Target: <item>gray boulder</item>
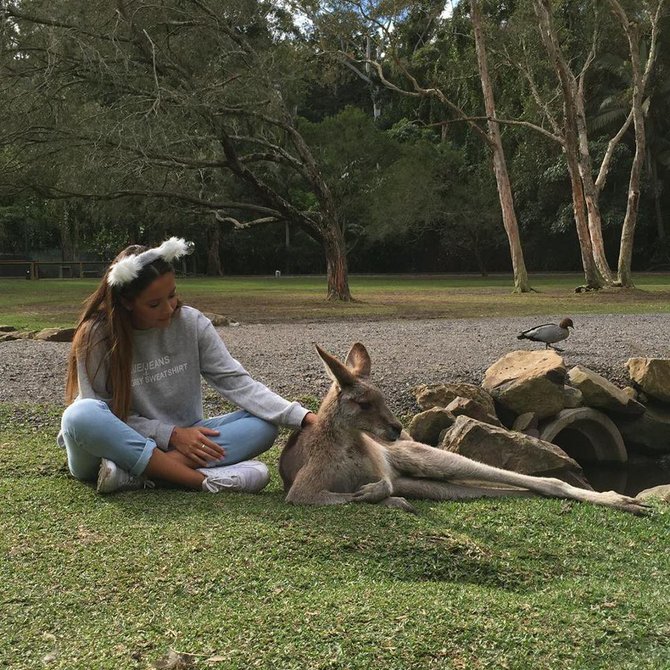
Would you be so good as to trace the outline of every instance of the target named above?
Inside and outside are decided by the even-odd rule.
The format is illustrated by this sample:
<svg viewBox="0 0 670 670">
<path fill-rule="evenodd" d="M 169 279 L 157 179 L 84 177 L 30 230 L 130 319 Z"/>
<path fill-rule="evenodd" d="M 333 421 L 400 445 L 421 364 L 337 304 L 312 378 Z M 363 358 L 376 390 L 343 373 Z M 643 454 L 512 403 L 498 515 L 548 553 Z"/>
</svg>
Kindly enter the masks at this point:
<svg viewBox="0 0 670 670">
<path fill-rule="evenodd" d="M 640 358 L 630 358 L 626 364 L 630 378 L 638 387 L 642 389 L 647 396 L 650 396 L 662 402 L 670 403 L 670 359 Z"/>
<path fill-rule="evenodd" d="M 665 484 L 646 489 L 637 494 L 636 499 L 644 501 L 659 500 L 663 502 L 670 503 L 670 484 Z"/>
<path fill-rule="evenodd" d="M 565 408 L 576 408 L 581 407 L 584 403 L 583 395 L 580 390 L 571 386 L 565 386 L 563 390 L 564 390 L 564 400 Z"/>
<path fill-rule="evenodd" d="M 490 425 L 465 416 L 459 416 L 452 427 L 443 434 L 439 447 L 496 467 L 525 474 L 556 477 L 576 486 L 584 488 L 591 488 L 587 481 L 579 464 L 556 445 L 525 434 Z"/>
<path fill-rule="evenodd" d="M 482 405 L 489 414 L 495 415 L 495 409 L 493 400 L 487 392 L 477 385 L 465 383 L 439 383 L 441 384 L 419 385 L 413 389 L 417 403 L 422 410 L 426 410 L 436 407 L 445 407 L 457 397 L 468 398 L 477 402 Z"/>
<path fill-rule="evenodd" d="M 570 385 L 580 390 L 583 397 L 583 404 L 587 406 L 620 413 L 631 414 L 642 414 L 645 407 L 631 397 L 624 391 L 602 376 L 585 367 L 577 365 L 568 372 Z"/>
<path fill-rule="evenodd" d="M 478 402 L 469 398 L 457 397 L 447 405 L 446 410 L 451 412 L 454 417 L 464 415 L 493 425 L 502 426 L 500 421 L 495 414 L 491 414 Z"/>
<path fill-rule="evenodd" d="M 203 315 L 209 319 L 215 327 L 226 327 L 232 324 L 231 323 L 230 319 L 222 315 L 214 313 L 203 312 Z"/>
<path fill-rule="evenodd" d="M 34 339 L 43 341 L 56 342 L 72 342 L 76 328 L 46 328 L 34 334 Z"/>
<path fill-rule="evenodd" d="M 626 417 L 622 415 L 610 415 L 620 431 L 627 445 L 645 454 L 658 455 L 670 454 L 670 408 L 662 404 L 651 401 L 646 405 L 645 413 L 637 417 Z"/>
<path fill-rule="evenodd" d="M 552 350 L 543 351 L 518 351 L 510 352 L 487 369 L 482 385 L 501 406 L 517 414 L 533 412 L 540 418 L 554 415 L 565 407 L 566 397 L 564 386 L 567 374 L 562 358 Z"/>
<path fill-rule="evenodd" d="M 408 430 L 409 434 L 415 441 L 434 446 L 438 444 L 440 434 L 446 429 L 452 426 L 455 421 L 455 416 L 445 408 L 434 407 L 414 416 L 410 423 Z"/>
</svg>

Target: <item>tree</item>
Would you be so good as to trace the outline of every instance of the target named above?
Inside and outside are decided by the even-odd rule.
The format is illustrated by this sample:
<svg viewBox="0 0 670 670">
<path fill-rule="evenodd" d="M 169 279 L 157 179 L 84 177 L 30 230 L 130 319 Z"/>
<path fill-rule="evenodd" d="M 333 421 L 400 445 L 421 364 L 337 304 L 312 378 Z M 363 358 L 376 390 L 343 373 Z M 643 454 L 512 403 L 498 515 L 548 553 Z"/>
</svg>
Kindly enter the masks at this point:
<svg viewBox="0 0 670 670">
<path fill-rule="evenodd" d="M 654 7 L 646 7 L 641 13 L 645 18 L 651 46 L 643 73 L 638 66 L 638 101 L 632 96 L 631 108 L 618 131 L 611 136 L 595 177 L 586 113 L 585 84 L 589 69 L 596 59 L 601 18 L 595 11 L 590 45 L 578 59 L 574 54 L 566 54 L 560 40 L 553 13 L 554 9 L 551 0 L 532 0 L 542 42 L 559 85 L 562 104 L 562 117 L 559 122 L 547 101 L 543 100 L 531 65 L 528 61 L 516 64 L 527 78 L 532 95 L 544 119 L 550 123 L 553 132 L 530 122 L 523 123 L 558 142 L 565 154 L 572 187 L 573 206 L 587 284 L 595 287 L 615 283 L 605 255 L 599 198 L 606 181 L 615 149 L 624 137 L 637 112 L 638 126 L 642 120 L 643 96 L 655 58 L 661 8 L 665 0 L 659 0 Z M 635 189 L 639 189 L 639 176 L 643 158 L 638 156 L 638 146 L 644 156 L 643 142 L 638 144 L 636 132 L 636 157 L 633 161 L 629 191 L 629 205 L 622 232 L 617 284 L 631 286 L 630 263 L 632 256 L 632 231 L 634 231 L 639 195 L 634 196 Z M 565 14 L 572 12 L 583 19 L 587 7 L 579 5 L 567 7 Z M 581 59 L 581 68 L 577 74 L 573 71 L 573 63 Z M 568 33 L 572 43 L 579 42 L 580 35 Z M 639 51 L 636 58 L 631 57 L 631 63 L 639 60 Z"/>
<path fill-rule="evenodd" d="M 363 80 L 370 81 L 372 75 L 388 90 L 407 97 L 438 102 L 444 112 L 469 125 L 484 142 L 492 157 L 505 231 L 507 235 L 514 276 L 514 291 L 524 292 L 530 290 L 513 203 L 512 191 L 509 179 L 499 127 L 495 120 L 495 110 L 486 57 L 483 31 L 478 21 L 477 50 L 487 113 L 490 118 L 487 132 L 481 128 L 475 120 L 450 98 L 435 80 L 434 72 L 425 73 L 430 83 L 420 83 L 420 76 L 414 73 L 413 60 L 421 62 L 423 48 L 430 49 L 431 34 L 440 23 L 439 16 L 443 8 L 442 3 L 428 2 L 418 3 L 400 3 L 390 9 L 385 3 L 344 2 L 344 10 L 337 5 L 333 10 L 355 15 L 360 23 L 359 31 L 352 31 L 347 21 L 347 34 L 337 33 L 330 38 L 339 46 L 336 50 L 342 61 L 350 68 L 355 70 Z M 365 36 L 365 50 L 356 44 L 340 44 L 352 34 Z M 385 54 L 385 59 L 375 58 L 372 54 Z M 312 18 L 318 26 L 321 19 L 318 15 Z M 425 19 L 425 23 L 418 30 L 419 19 Z M 369 48 L 370 40 L 376 46 Z M 474 2 L 475 11 L 479 6 Z M 408 56 L 403 58 L 403 50 Z M 323 38 L 328 41 L 328 34 Z"/>
<path fill-rule="evenodd" d="M 329 299 L 351 300 L 345 247 L 338 221 L 338 209 L 313 153 L 298 130 L 296 111 L 308 73 L 295 32 L 290 14 L 271 4 L 245 1 L 221 4 L 195 0 L 161 3 L 116 1 L 115 7 L 106 2 L 27 0 L 4 5 L 13 44 L 3 52 L 3 69 L 16 105 L 23 94 L 30 114 L 22 117 L 13 139 L 34 161 L 48 157 L 58 177 L 30 185 L 51 197 L 83 197 L 106 199 L 130 196 L 170 198 L 216 215 L 216 221 L 247 227 L 269 222 L 283 225 L 287 220 L 305 230 L 322 245 L 326 260 Z M 311 208 L 302 209 L 283 188 L 288 175 L 300 180 L 313 195 Z M 230 175 L 245 198 L 239 201 L 227 197 Z M 212 175 L 206 194 L 202 192 L 198 174 L 205 169 Z M 73 167 L 76 152 L 81 159 L 73 175 L 60 168 Z"/>
<path fill-rule="evenodd" d="M 623 224 L 618 266 L 618 283 L 624 286 L 632 286 L 631 266 L 634 236 L 639 205 L 641 172 L 644 164 L 646 148 L 645 112 L 643 105 L 645 94 L 657 53 L 658 35 L 664 0 L 657 0 L 656 6 L 645 8 L 649 22 L 650 40 L 649 52 L 645 64 L 640 57 L 640 19 L 631 12 L 630 15 L 619 0 L 606 0 L 619 21 L 628 43 L 633 87 L 631 105 L 635 136 L 635 153 L 630 173 L 626 213 Z"/>
<path fill-rule="evenodd" d="M 463 152 L 453 148 L 406 122 L 397 124 L 389 133 L 398 140 L 395 159 L 383 172 L 370 192 L 368 236 L 375 241 L 429 236 L 438 242 L 431 247 L 431 254 L 453 264 L 460 269 L 471 258 L 482 275 L 487 275 L 491 256 L 505 247 L 505 236 L 500 224 L 499 210 L 496 206 L 496 186 L 486 159 L 477 167 L 470 166 Z"/>
<path fill-rule="evenodd" d="M 496 119 L 496 111 L 492 84 L 489 72 L 487 54 L 480 7 L 478 0 L 470 0 L 471 14 L 477 57 L 488 127 L 488 142 L 492 153 L 494 172 L 496 180 L 500 203 L 503 223 L 508 238 L 512 263 L 514 274 L 515 290 L 519 292 L 527 292 L 529 288 L 528 279 L 520 239 L 510 179 L 499 125 Z"/>
<path fill-rule="evenodd" d="M 584 67 L 578 78 L 573 74 L 562 52 L 553 23 L 550 0 L 534 0 L 534 6 L 542 39 L 559 82 L 563 101 L 563 125 L 559 130 L 557 122 L 553 123 L 565 154 L 572 187 L 572 196 L 575 220 L 587 286 L 597 288 L 603 286 L 603 280 L 611 280 L 611 272 L 607 264 L 602 245 L 602 236 L 599 230 L 599 221 L 594 218 L 595 211 L 594 202 L 590 199 L 590 207 L 586 208 L 585 190 L 580 169 L 590 171 L 590 161 L 585 169 L 586 158 L 584 154 L 580 154 L 580 134 L 585 133 L 585 121 L 580 111 L 583 111 L 583 78 L 587 68 Z M 589 230 L 589 220 L 587 211 L 591 213 L 591 221 L 593 230 Z"/>
</svg>

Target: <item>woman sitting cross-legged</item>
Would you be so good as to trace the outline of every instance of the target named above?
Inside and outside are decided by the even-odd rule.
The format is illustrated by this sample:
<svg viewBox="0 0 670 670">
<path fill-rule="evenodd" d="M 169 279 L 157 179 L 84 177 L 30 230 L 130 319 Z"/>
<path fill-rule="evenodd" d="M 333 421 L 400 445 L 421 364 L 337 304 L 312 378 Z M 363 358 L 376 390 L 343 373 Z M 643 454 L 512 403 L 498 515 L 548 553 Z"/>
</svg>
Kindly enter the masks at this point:
<svg viewBox="0 0 670 670">
<path fill-rule="evenodd" d="M 70 404 L 63 414 L 58 443 L 66 449 L 69 469 L 78 480 L 97 481 L 97 490 L 102 493 L 152 486 L 156 479 L 207 492 L 261 490 L 269 481 L 267 466 L 253 458 L 271 447 L 277 435 L 277 424 L 296 428 L 313 422 L 317 417 L 296 402 L 289 402 L 252 378 L 227 349 L 211 322 L 198 310 L 182 305 L 176 294 L 175 274 L 171 262 L 190 252 L 190 245 L 182 239 L 172 238 L 154 249 L 132 245 L 120 253 L 107 271 L 96 291 L 88 298 L 72 344 L 65 395 Z M 219 417 L 204 419 L 201 392 L 201 375 L 219 394 L 242 409 Z"/>
</svg>

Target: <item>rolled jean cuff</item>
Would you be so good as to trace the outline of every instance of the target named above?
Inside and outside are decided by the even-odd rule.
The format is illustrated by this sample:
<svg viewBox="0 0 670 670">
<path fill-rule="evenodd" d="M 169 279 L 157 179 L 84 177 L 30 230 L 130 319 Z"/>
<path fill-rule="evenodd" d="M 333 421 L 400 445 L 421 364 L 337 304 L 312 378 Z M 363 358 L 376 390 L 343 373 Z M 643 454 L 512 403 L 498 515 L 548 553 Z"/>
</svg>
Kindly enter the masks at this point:
<svg viewBox="0 0 670 670">
<path fill-rule="evenodd" d="M 156 443 L 152 438 L 147 438 L 145 445 L 139 458 L 130 470 L 131 474 L 140 477 L 147 467 L 153 452 L 157 447 Z"/>
</svg>

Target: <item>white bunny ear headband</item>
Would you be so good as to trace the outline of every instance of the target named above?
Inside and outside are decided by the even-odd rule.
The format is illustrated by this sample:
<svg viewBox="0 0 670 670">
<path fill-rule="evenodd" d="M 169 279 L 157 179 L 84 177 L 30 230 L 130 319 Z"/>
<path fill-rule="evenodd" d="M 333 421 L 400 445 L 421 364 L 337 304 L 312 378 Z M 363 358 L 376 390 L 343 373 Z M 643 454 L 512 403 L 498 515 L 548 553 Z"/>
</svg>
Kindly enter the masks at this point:
<svg viewBox="0 0 670 670">
<path fill-rule="evenodd" d="M 113 287 L 119 287 L 131 282 L 138 277 L 143 267 L 159 258 L 171 262 L 193 252 L 194 244 L 186 241 L 182 238 L 172 237 L 159 246 L 145 251 L 136 255 L 131 255 L 123 258 L 111 266 L 107 276 L 107 284 Z"/>
</svg>

